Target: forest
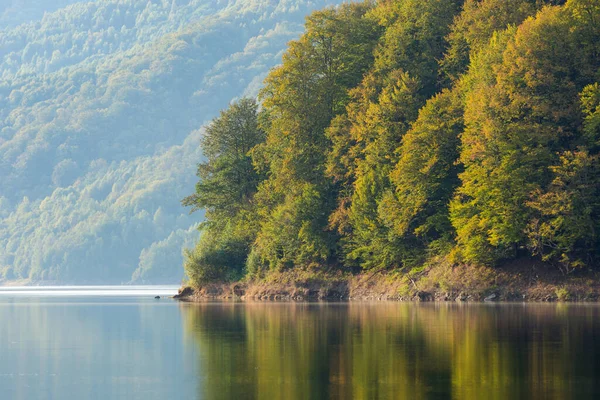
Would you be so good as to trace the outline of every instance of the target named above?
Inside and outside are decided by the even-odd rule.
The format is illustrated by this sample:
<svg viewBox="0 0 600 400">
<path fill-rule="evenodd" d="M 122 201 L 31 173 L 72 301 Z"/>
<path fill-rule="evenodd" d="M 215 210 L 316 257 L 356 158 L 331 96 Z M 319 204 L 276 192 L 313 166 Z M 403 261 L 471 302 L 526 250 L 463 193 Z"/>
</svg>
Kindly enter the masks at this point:
<svg viewBox="0 0 600 400">
<path fill-rule="evenodd" d="M 595 0 L 381 0 L 377 2 L 350 3 L 314 12 L 306 19 L 304 35 L 289 43 L 281 64 L 268 73 L 258 97 L 235 101 L 209 124 L 201 140 L 205 159 L 198 164 L 196 191 L 181 202 L 193 210 L 206 210 L 199 243 L 185 254 L 185 269 L 191 284 L 197 287 L 213 281 L 232 281 L 264 277 L 273 271 L 284 272 L 307 268 L 352 271 L 393 271 L 405 275 L 444 263 L 502 270 L 502 266 L 515 260 L 538 260 L 568 275 L 600 266 L 600 3 Z"/>
<path fill-rule="evenodd" d="M 196 227 L 203 214 L 190 215 L 178 202 L 193 188 L 195 165 L 202 157 L 198 143 L 204 125 L 234 98 L 256 94 L 268 70 L 279 63 L 287 42 L 303 33 L 303 19 L 311 10 L 329 5 L 334 1 L 270 0 L 211 1 L 199 0 L 95 0 L 0 0 L 0 283 L 12 281 L 55 283 L 181 283 L 182 247 L 191 247 L 198 237 Z"/>
</svg>

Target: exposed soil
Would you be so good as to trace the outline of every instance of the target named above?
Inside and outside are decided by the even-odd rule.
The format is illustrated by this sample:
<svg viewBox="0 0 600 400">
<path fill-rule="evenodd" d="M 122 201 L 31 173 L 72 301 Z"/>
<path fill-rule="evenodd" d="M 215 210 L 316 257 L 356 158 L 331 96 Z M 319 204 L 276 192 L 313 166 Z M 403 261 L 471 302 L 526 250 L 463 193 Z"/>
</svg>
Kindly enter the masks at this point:
<svg viewBox="0 0 600 400">
<path fill-rule="evenodd" d="M 354 274 L 337 271 L 323 271 L 313 268 L 271 273 L 264 277 L 237 282 L 207 284 L 199 288 L 183 287 L 175 298 L 185 301 L 204 301 L 214 299 L 228 299 L 262 301 L 365 301 L 384 300 L 409 301 L 598 301 L 600 297 L 600 273 L 590 270 L 578 271 L 565 275 L 555 267 L 528 259 L 513 261 L 499 268 L 479 267 L 463 265 L 453 266 L 443 262 L 431 267 L 409 273 L 395 272 L 365 272 Z"/>
</svg>

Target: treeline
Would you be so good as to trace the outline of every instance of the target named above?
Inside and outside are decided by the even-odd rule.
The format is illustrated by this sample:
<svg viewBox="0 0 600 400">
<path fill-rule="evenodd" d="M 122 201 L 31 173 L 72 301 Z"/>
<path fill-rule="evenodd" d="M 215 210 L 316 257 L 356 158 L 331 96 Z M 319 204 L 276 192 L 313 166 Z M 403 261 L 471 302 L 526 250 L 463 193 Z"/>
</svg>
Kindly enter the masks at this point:
<svg viewBox="0 0 600 400">
<path fill-rule="evenodd" d="M 234 104 L 212 123 L 202 142 L 207 161 L 199 165 L 197 191 L 182 203 L 207 212 L 198 246 L 187 254 L 186 272 L 194 285 L 213 279 L 228 279 L 299 266 L 321 265 L 355 269 L 412 269 L 445 256 L 451 262 L 494 266 L 518 257 L 538 257 L 568 272 L 580 267 L 597 265 L 600 246 L 597 232 L 600 227 L 600 4 L 593 0 L 546 1 L 536 0 L 400 0 L 346 5 L 313 13 L 306 21 L 306 34 L 290 44 L 281 65 L 270 72 L 257 102 L 247 99 Z"/>
</svg>

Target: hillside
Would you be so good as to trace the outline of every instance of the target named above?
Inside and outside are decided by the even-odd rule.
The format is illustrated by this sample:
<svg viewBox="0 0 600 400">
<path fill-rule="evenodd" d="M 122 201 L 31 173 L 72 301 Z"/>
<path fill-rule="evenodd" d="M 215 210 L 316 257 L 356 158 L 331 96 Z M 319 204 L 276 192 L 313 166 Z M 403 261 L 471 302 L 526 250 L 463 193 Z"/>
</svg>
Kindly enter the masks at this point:
<svg viewBox="0 0 600 400">
<path fill-rule="evenodd" d="M 139 1 L 51 2 L 16 1 L 0 10 L 0 15 L 8 27 L 0 31 L 0 279 L 71 283 L 178 282 L 181 278 L 181 247 L 190 246 L 198 235 L 195 227 L 202 215 L 189 216 L 178 202 L 193 189 L 195 164 L 202 159 L 199 144 L 203 124 L 238 96 L 255 93 L 268 70 L 280 62 L 285 43 L 301 34 L 305 15 L 315 8 L 325 7 L 328 2 L 288 1 Z"/>
<path fill-rule="evenodd" d="M 23 23 L 39 20 L 44 16 L 44 13 L 49 13 L 81 0 L 6 0 L 0 3 L 0 27 L 4 28 L 17 26 Z"/>
</svg>

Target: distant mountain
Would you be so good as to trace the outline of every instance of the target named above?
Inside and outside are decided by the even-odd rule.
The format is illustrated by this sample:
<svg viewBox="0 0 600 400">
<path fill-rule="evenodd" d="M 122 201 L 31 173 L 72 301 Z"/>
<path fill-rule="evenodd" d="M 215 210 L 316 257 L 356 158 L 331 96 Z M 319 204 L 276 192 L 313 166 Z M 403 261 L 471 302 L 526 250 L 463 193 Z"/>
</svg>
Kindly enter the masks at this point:
<svg viewBox="0 0 600 400">
<path fill-rule="evenodd" d="M 187 214 L 178 201 L 194 190 L 194 170 L 202 155 L 198 144 L 202 126 L 237 96 L 255 94 L 268 70 L 280 62 L 286 43 L 302 33 L 304 18 L 312 9 L 325 7 L 331 1 L 277 1 L 259 0 L 219 1 L 177 0 L 161 1 L 105 0 L 67 5 L 73 1 L 16 1 L 0 7 L 0 22 L 10 27 L 0 31 L 0 280 L 27 279 L 68 283 L 178 282 L 182 277 L 181 248 L 192 245 L 198 234 L 195 228 L 201 216 Z"/>
<path fill-rule="evenodd" d="M 16 26 L 23 23 L 38 20 L 42 18 L 46 12 L 52 12 L 71 4 L 81 1 L 82 0 L 0 0 L 0 29 Z"/>
</svg>

